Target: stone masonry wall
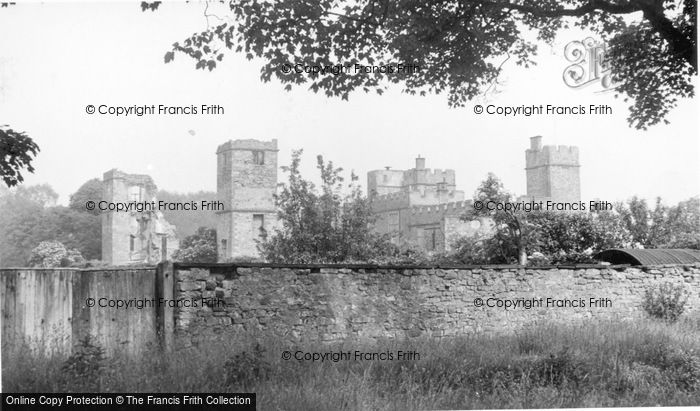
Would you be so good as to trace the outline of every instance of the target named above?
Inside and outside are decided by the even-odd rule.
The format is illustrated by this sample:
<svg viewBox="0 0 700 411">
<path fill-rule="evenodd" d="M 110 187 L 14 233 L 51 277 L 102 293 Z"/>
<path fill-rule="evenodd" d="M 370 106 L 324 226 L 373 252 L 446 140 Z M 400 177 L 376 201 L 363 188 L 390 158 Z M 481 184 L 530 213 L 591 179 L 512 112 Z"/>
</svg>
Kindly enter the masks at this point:
<svg viewBox="0 0 700 411">
<path fill-rule="evenodd" d="M 207 331 L 239 333 L 258 331 L 271 332 L 286 340 L 310 340 L 331 342 L 349 339 L 369 340 L 379 338 L 445 337 L 480 331 L 493 332 L 515 330 L 543 320 L 571 322 L 592 319 L 633 319 L 644 314 L 640 304 L 647 286 L 664 282 L 683 284 L 690 293 L 687 312 L 695 316 L 700 310 L 700 265 L 638 267 L 610 266 L 525 268 L 490 266 L 454 269 L 423 268 L 339 267 L 286 268 L 260 265 L 243 267 L 218 265 L 207 268 L 175 267 L 175 294 L 180 299 L 214 299 L 215 305 L 183 308 L 175 311 L 175 335 L 187 339 Z M 583 301 L 584 307 L 567 307 L 547 306 L 547 298 L 562 301 Z M 508 309 L 492 306 L 507 301 L 521 301 L 520 306 Z M 541 297 L 542 305 L 536 303 Z"/>
</svg>

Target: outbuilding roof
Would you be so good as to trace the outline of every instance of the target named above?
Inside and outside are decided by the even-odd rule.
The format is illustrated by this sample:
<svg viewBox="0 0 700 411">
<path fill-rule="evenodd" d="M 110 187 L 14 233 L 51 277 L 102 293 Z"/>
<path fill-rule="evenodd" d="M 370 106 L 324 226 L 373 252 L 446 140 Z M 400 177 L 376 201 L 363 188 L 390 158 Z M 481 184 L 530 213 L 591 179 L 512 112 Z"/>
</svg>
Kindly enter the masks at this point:
<svg viewBox="0 0 700 411">
<path fill-rule="evenodd" d="M 614 264 L 647 265 L 684 264 L 700 263 L 700 250 L 688 249 L 607 249 L 595 255 L 596 259 Z"/>
</svg>

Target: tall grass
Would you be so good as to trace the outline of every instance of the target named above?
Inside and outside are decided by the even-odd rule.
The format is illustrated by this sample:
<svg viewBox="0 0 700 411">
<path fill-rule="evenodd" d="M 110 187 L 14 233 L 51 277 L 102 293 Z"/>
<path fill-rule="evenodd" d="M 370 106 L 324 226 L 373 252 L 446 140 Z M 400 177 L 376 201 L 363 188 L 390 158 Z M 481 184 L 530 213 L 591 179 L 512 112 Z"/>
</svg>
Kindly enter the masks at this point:
<svg viewBox="0 0 700 411">
<path fill-rule="evenodd" d="M 635 322 L 598 322 L 575 326 L 547 323 L 516 333 L 497 335 L 475 334 L 457 338 L 437 340 L 385 341 L 363 344 L 349 341 L 337 344 L 302 343 L 289 345 L 270 337 L 253 336 L 234 340 L 223 336 L 208 338 L 197 346 L 170 353 L 148 352 L 140 358 L 104 357 L 91 342 L 84 342 L 83 349 L 69 359 L 57 356 L 48 358 L 33 355 L 25 348 L 11 353 L 3 350 L 2 382 L 4 391 L 191 392 L 256 392 L 260 409 L 324 410 L 331 409 L 347 410 L 372 409 L 381 410 L 475 408 L 520 408 L 700 405 L 700 322 L 686 319 L 675 324 L 646 320 Z M 415 351 L 420 354 L 420 360 L 313 362 L 281 359 L 284 350 L 310 352 L 347 351 L 380 352 Z"/>
</svg>

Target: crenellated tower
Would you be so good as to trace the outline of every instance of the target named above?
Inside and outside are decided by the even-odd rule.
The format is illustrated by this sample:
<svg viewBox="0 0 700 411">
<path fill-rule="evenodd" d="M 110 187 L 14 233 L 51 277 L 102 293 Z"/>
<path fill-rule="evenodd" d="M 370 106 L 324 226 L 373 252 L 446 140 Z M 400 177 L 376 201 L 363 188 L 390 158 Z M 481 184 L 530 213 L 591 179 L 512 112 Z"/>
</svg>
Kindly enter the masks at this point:
<svg viewBox="0 0 700 411">
<path fill-rule="evenodd" d="M 224 205 L 224 210 L 218 213 L 217 233 L 218 247 L 218 261 L 224 261 L 239 257 L 255 257 L 259 255 L 256 242 L 272 231 L 277 221 L 277 213 L 274 197 L 277 185 L 277 140 L 265 141 L 247 139 L 245 140 L 231 140 L 219 146 L 217 152 L 217 197 Z"/>
<path fill-rule="evenodd" d="M 579 158 L 578 146 L 556 146 L 552 145 L 542 146 L 542 136 L 535 136 L 530 138 L 530 148 L 526 150 L 526 164 L 527 198 L 538 200 L 551 200 L 557 202 L 579 202 L 581 197 L 580 191 Z"/>
</svg>

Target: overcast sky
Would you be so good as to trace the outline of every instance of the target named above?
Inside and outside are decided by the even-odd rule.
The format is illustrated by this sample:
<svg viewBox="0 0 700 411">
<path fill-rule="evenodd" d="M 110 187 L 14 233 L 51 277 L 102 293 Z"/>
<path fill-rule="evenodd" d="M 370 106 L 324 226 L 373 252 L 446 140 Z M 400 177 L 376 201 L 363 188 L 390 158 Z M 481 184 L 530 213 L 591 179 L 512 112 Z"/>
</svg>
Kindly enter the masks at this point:
<svg viewBox="0 0 700 411">
<path fill-rule="evenodd" d="M 418 153 L 427 159 L 427 167 L 456 169 L 458 187 L 471 195 L 490 170 L 498 175 L 511 192 L 525 194 L 525 152 L 531 135 L 542 135 L 544 144 L 576 145 L 580 148 L 582 198 L 615 201 L 637 195 L 648 198 L 660 196 L 669 204 L 700 194 L 697 99 L 684 101 L 667 117 L 671 124 L 656 126 L 645 132 L 628 128 L 626 105 L 598 87 L 571 89 L 562 82 L 562 73 L 569 64 L 562 53 L 566 43 L 586 37 L 586 33 L 573 31 L 560 35 L 553 47 L 541 45 L 536 67 L 527 69 L 506 63 L 501 92 L 479 103 L 504 105 L 537 104 L 572 105 L 611 104 L 613 116 L 540 116 L 509 118 L 474 114 L 472 102 L 466 108 L 448 109 L 446 95 L 422 97 L 405 95 L 394 89 L 384 95 L 355 93 L 349 102 L 328 98 L 299 87 L 287 93 L 277 81 L 265 84 L 259 80 L 260 61 L 248 61 L 231 52 L 213 72 L 195 70 L 193 60 L 177 54 L 174 63 L 164 64 L 163 56 L 171 44 L 207 27 L 202 4 L 165 4 L 156 13 L 139 11 L 138 2 L 96 3 L 23 4 L 0 10 L 0 121 L 27 132 L 41 146 L 34 175 L 28 175 L 25 184 L 49 183 L 60 195 L 59 203 L 67 203 L 68 196 L 87 180 L 115 167 L 130 173 L 149 173 L 161 189 L 184 192 L 216 189 L 216 146 L 230 139 L 279 139 L 281 165 L 288 163 L 292 149 L 304 148 L 307 175 L 312 176 L 315 154 L 322 154 L 347 170 L 354 169 L 365 180 L 366 171 L 385 167 L 411 168 Z M 86 114 L 87 104 L 111 106 L 217 104 L 225 108 L 225 116 L 149 116 L 129 118 Z"/>
</svg>

